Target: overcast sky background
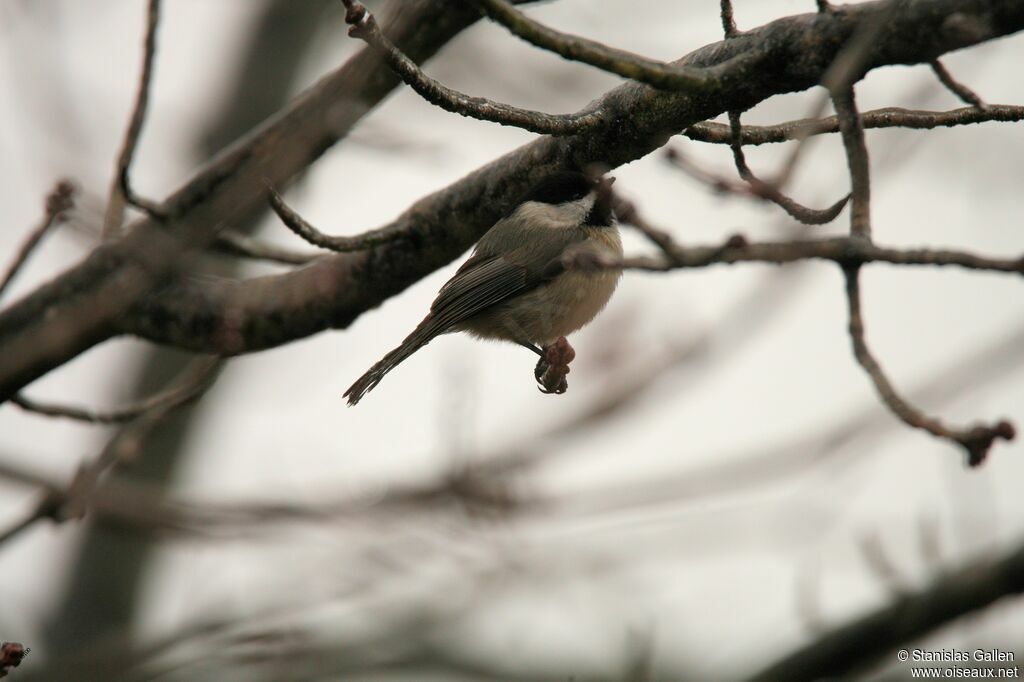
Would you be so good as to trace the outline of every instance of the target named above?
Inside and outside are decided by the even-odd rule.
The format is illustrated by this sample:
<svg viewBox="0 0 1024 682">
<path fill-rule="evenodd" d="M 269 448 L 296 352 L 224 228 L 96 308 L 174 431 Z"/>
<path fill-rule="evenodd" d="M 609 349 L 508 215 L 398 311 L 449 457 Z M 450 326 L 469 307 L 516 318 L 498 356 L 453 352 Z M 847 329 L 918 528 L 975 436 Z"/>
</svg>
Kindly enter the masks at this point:
<svg viewBox="0 0 1024 682">
<path fill-rule="evenodd" d="M 908 585 L 922 585 L 940 569 L 918 551 L 922 525 L 936 529 L 947 566 L 1020 540 L 1024 530 L 1022 442 L 996 445 L 985 467 L 968 471 L 956 449 L 889 417 L 850 352 L 841 276 L 830 264 L 800 265 L 782 286 L 773 267 L 747 265 L 663 274 L 627 273 L 605 313 L 573 340 L 577 355 L 567 395 L 541 396 L 532 379 L 533 357 L 519 348 L 452 336 L 439 339 L 397 369 L 355 409 L 346 408 L 340 395 L 355 378 L 412 330 L 456 262 L 344 329 L 234 360 L 209 395 L 179 489 L 201 500 L 312 502 L 377 487 L 424 480 L 460 459 L 483 458 L 582 411 L 607 389 L 608 375 L 628 375 L 701 334 L 712 333 L 704 359 L 673 372 L 629 411 L 580 437 L 548 445 L 556 459 L 531 480 L 533 490 L 567 501 L 561 511 L 514 522 L 482 520 L 446 525 L 431 518 L 360 519 L 277 534 L 264 541 L 169 542 L 150 581 L 142 633 L 158 636 L 206 614 L 257 611 L 288 600 L 317 606 L 327 637 L 363 616 L 352 606 L 322 614 L 354 593 L 402 607 L 446 597 L 446 609 L 469 608 L 439 631 L 480 653 L 518 661 L 577 660 L 595 668 L 620 660 L 634 633 L 652 636 L 658 666 L 685 665 L 709 675 L 741 674 L 809 636 L 797 613 L 798 587 L 815 577 L 823 619 L 832 624 L 886 599 L 887 589 L 864 563 L 861 538 L 876 535 Z M 0 193 L 3 264 L 40 216 L 43 197 L 58 177 L 72 177 L 84 190 L 75 222 L 98 224 L 137 83 L 145 6 L 141 0 L 5 2 L 0 10 Z M 882 245 L 961 248 L 997 257 L 1022 255 L 1024 125 L 992 123 L 933 132 L 869 131 L 875 238 Z M 528 133 L 445 113 L 402 89 L 366 118 L 349 140 L 328 152 L 286 197 L 295 209 L 327 232 L 353 234 L 379 226 L 416 200 L 534 137 Z M 863 272 L 867 340 L 898 388 L 908 390 L 1024 327 L 1024 289 L 1019 277 L 876 265 Z M 196 135 L 216 108 L 258 4 L 249 0 L 166 0 L 151 107 L 132 174 L 137 191 L 160 199 L 187 181 L 198 165 Z M 484 22 L 458 36 L 427 68 L 428 73 L 460 91 L 553 112 L 575 111 L 619 80 L 532 48 Z M 614 171 L 620 190 L 683 243 L 716 243 L 739 231 L 751 238 L 773 238 L 792 225 L 780 210 L 742 198 L 722 197 L 669 167 L 656 154 Z M 721 37 L 717 2 L 558 0 L 529 11 L 550 25 L 659 58 L 672 59 Z M 878 415 L 873 430 L 818 466 L 730 491 L 681 491 L 677 501 L 621 506 L 601 489 L 643 492 L 651 482 L 783 446 L 865 410 Z M 53 599 L 78 529 L 42 524 L 0 549 L 6 603 L 0 638 L 30 642 Z M 37 471 L 66 477 L 105 441 L 104 429 L 35 417 L 0 407 L 0 455 Z M 132 384 L 129 366 L 143 344 L 128 339 L 105 343 L 32 385 L 25 394 L 74 404 L 117 405 Z M 1024 38 L 1017 36 L 949 56 L 944 64 L 990 103 L 1024 103 Z M 916 393 L 916 402 L 954 424 L 1005 417 L 1024 427 L 1024 374 L 1016 366 L 968 385 L 953 402 Z M 861 110 L 885 106 L 944 109 L 961 106 L 924 67 L 876 70 L 857 88 Z M 819 208 L 849 191 L 840 139 L 829 135 L 813 142 L 790 189 L 796 199 Z M 48 238 L 5 299 L 7 303 L 83 257 L 93 238 L 66 226 Z M 1008 607 L 1009 614 L 944 634 L 993 647 L 1024 639 L 1024 618 Z M 810 0 L 735 0 L 741 30 L 814 7 Z M 769 123 L 805 116 L 818 92 L 772 98 L 744 116 L 744 122 Z M 339 24 L 300 79 L 308 86 L 359 47 Z M 718 326 L 737 302 L 777 286 L 755 328 Z M 709 169 L 732 174 L 729 149 L 676 138 L 672 144 Z M 0 518 L 13 520 L 35 500 L 35 491 L 0 482 Z M 768 177 L 788 147 L 748 149 L 754 171 Z M 267 219 L 261 237 L 301 248 L 288 231 Z M 832 226 L 807 230 L 841 235 L 849 224 L 846 211 Z M 390 552 L 406 560 L 377 566 L 373 557 Z M 628 233 L 627 249 L 646 251 L 643 241 Z"/>
</svg>

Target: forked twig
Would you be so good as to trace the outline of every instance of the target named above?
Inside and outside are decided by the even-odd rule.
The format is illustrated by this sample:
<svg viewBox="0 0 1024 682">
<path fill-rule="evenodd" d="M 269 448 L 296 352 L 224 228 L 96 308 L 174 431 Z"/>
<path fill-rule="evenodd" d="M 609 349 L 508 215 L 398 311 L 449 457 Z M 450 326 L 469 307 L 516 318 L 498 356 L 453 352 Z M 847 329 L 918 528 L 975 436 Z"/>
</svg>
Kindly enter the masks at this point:
<svg viewBox="0 0 1024 682">
<path fill-rule="evenodd" d="M 63 179 L 57 183 L 48 195 L 45 202 L 45 212 L 42 220 L 23 242 L 10 265 L 0 281 L 0 298 L 9 286 L 43 238 L 51 229 L 63 219 L 64 215 L 73 205 L 74 186 L 68 181 Z"/>
</svg>

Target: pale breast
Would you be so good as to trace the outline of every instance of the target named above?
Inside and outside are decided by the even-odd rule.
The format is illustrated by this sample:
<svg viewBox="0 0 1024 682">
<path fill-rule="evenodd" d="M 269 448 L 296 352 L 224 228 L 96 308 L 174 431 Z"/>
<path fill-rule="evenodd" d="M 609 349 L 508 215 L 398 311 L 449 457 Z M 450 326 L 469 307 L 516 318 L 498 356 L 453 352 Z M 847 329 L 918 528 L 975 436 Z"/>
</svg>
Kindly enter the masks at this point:
<svg viewBox="0 0 1024 682">
<path fill-rule="evenodd" d="M 507 320 L 509 327 L 521 329 L 533 342 L 545 345 L 580 329 L 593 320 L 609 301 L 620 279 L 621 272 L 617 270 L 605 270 L 596 272 L 570 271 L 562 274 L 550 283 L 539 287 L 502 306 L 501 316 Z M 616 227 L 606 228 L 595 228 L 585 244 L 615 257 L 622 257 L 621 239 Z"/>
</svg>

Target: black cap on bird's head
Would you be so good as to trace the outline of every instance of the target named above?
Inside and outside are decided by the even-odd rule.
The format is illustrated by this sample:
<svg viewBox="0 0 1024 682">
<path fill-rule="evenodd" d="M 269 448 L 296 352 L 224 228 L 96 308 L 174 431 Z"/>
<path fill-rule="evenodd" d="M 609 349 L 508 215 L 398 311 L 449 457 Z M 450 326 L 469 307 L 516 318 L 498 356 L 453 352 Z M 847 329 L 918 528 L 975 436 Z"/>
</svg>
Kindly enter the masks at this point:
<svg viewBox="0 0 1024 682">
<path fill-rule="evenodd" d="M 580 200 L 593 192 L 597 192 L 597 198 L 586 220 L 586 224 L 597 226 L 611 225 L 611 201 L 610 186 L 615 181 L 613 177 L 596 177 L 577 171 L 556 171 L 540 179 L 522 198 L 519 203 L 530 201 L 547 204 L 556 205 Z"/>
<path fill-rule="evenodd" d="M 575 171 L 558 171 L 545 176 L 532 186 L 522 198 L 520 203 L 528 201 L 555 205 L 578 200 L 584 197 L 596 188 L 597 183 L 592 179 L 583 173 Z"/>
</svg>

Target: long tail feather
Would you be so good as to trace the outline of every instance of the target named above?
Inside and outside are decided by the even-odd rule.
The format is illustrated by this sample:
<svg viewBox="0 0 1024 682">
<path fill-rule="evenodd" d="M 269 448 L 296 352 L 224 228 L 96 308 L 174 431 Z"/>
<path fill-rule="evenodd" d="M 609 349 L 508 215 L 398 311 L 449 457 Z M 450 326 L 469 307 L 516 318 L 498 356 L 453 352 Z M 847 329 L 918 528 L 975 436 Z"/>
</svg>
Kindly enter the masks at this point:
<svg viewBox="0 0 1024 682">
<path fill-rule="evenodd" d="M 372 390 L 381 381 L 385 375 L 438 335 L 438 331 L 435 327 L 433 318 L 428 315 L 406 339 L 396 348 L 387 354 L 356 381 L 344 394 L 350 406 L 357 404 L 365 394 Z"/>
</svg>

